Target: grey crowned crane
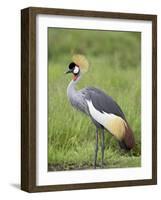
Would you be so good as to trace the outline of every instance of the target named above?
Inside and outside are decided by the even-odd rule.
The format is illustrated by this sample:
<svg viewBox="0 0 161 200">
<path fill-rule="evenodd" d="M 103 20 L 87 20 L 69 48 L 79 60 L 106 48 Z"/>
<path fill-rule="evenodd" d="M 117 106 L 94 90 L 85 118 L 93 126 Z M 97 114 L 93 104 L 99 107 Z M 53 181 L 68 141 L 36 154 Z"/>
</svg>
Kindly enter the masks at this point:
<svg viewBox="0 0 161 200">
<path fill-rule="evenodd" d="M 105 146 L 104 141 L 104 130 L 108 130 L 118 141 L 121 148 L 128 150 L 131 150 L 134 146 L 135 143 L 133 133 L 127 121 L 123 112 L 116 102 L 109 96 L 102 91 L 96 88 L 92 87 L 87 87 L 78 91 L 76 90 L 76 86 L 79 81 L 84 73 L 88 71 L 89 64 L 85 56 L 77 54 L 79 55 L 74 55 L 72 61 L 69 65 L 68 71 L 66 73 L 73 73 L 73 81 L 72 79 L 67 88 L 67 94 L 68 98 L 72 105 L 74 107 L 82 112 L 83 112 L 89 116 L 96 127 L 96 142 L 94 160 L 94 168 L 96 168 L 97 157 L 98 149 L 98 130 L 101 130 L 102 137 L 101 147 L 102 157 L 102 161 L 101 166 L 103 166 L 104 158 L 104 150 Z"/>
</svg>

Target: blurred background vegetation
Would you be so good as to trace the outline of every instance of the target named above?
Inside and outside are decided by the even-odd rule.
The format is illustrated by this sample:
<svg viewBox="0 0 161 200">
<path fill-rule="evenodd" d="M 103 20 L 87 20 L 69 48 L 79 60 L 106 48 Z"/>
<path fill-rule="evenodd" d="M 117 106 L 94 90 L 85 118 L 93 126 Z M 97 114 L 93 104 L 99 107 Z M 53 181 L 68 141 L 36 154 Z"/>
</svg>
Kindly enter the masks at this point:
<svg viewBox="0 0 161 200">
<path fill-rule="evenodd" d="M 115 99 L 122 109 L 128 121 L 134 132 L 136 143 L 135 147 L 130 153 L 126 153 L 122 150 L 120 150 L 118 143 L 107 131 L 105 137 L 105 168 L 138 167 L 141 165 L 141 84 L 141 34 L 136 32 L 124 32 L 85 30 L 50 28 L 48 30 L 48 170 L 59 170 L 82 169 L 92 168 L 94 156 L 95 138 L 95 127 L 88 117 L 74 109 L 70 104 L 67 98 L 66 89 L 71 79 L 71 75 L 65 75 L 64 73 L 67 69 L 73 54 L 78 53 L 84 54 L 88 58 L 90 65 L 89 71 L 84 76 L 78 85 L 78 89 L 89 86 L 97 87 L 104 91 Z M 101 150 L 99 147 L 98 169 L 101 158 Z"/>
</svg>

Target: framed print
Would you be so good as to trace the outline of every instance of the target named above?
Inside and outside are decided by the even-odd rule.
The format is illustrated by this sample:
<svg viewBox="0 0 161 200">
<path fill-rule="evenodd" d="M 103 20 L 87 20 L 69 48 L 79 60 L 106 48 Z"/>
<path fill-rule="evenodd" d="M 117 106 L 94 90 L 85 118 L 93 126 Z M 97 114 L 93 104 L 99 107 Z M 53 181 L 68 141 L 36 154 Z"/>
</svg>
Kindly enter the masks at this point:
<svg viewBox="0 0 161 200">
<path fill-rule="evenodd" d="M 21 189 L 30 192 L 35 192 L 82 189 L 115 187 L 157 184 L 157 57 L 157 15 L 87 11 L 29 7 L 21 11 Z"/>
</svg>

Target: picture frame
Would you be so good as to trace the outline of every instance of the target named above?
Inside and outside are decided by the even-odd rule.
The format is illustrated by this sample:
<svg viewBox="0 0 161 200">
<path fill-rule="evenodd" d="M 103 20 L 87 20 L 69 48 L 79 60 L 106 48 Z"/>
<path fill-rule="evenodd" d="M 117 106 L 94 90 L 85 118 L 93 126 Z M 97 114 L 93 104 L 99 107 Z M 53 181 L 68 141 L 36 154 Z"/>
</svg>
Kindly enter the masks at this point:
<svg viewBox="0 0 161 200">
<path fill-rule="evenodd" d="M 29 7 L 21 10 L 21 189 L 28 192 L 36 192 L 57 191 L 66 190 L 89 189 L 99 188 L 120 187 L 128 186 L 151 185 L 157 184 L 157 16 L 155 15 L 130 13 L 108 12 L 93 11 L 60 9 L 50 8 Z M 74 18 L 78 18 L 79 20 L 88 19 L 104 21 L 108 20 L 121 21 L 125 21 L 129 24 L 133 22 L 138 23 L 143 22 L 147 22 L 151 28 L 145 30 L 150 32 L 151 38 L 151 47 L 149 44 L 151 55 L 151 61 L 149 69 L 151 71 L 149 77 L 151 77 L 151 108 L 151 116 L 148 117 L 151 119 L 151 130 L 148 130 L 153 138 L 149 139 L 151 147 L 150 153 L 151 157 L 150 166 L 148 166 L 150 173 L 150 178 L 123 179 L 113 180 L 104 180 L 84 182 L 78 180 L 75 182 L 67 183 L 64 175 L 61 183 L 55 183 L 53 178 L 50 182 L 50 184 L 37 184 L 38 175 L 42 171 L 37 169 L 40 157 L 36 152 L 39 150 L 37 141 L 39 137 L 38 129 L 38 115 L 39 115 L 37 102 L 38 96 L 38 65 L 37 61 L 38 53 L 38 48 L 43 47 L 38 43 L 37 36 L 38 27 L 42 20 L 38 21 L 37 22 L 38 16 L 43 17 L 50 18 L 53 16 L 60 17 L 62 21 Z M 100 173 L 105 173 L 104 168 Z M 58 174 L 57 177 L 59 180 L 59 173 L 53 172 Z M 145 66 L 144 70 L 149 70 Z M 48 172 L 49 177 L 52 172 Z M 79 172 L 75 171 L 76 175 Z M 74 25 L 70 26 L 74 28 Z M 53 179 L 53 184 L 51 183 Z M 110 31 L 111 27 L 109 27 Z"/>
</svg>

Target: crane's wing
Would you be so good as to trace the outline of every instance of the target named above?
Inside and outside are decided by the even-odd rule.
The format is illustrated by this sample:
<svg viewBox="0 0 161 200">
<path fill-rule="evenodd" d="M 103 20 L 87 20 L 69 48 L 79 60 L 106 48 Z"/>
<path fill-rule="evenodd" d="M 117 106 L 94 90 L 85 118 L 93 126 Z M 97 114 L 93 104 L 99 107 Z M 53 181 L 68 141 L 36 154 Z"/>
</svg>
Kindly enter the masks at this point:
<svg viewBox="0 0 161 200">
<path fill-rule="evenodd" d="M 125 118 L 125 116 L 121 109 L 118 105 L 111 97 L 107 95 L 102 91 L 96 88 L 90 87 L 89 87 L 80 91 L 81 96 L 82 96 L 87 103 L 88 105 L 89 113 L 96 126 L 101 125 L 104 127 L 116 137 L 119 142 L 120 146 L 125 149 L 130 150 L 135 144 L 134 136 L 132 130 L 129 126 Z"/>
<path fill-rule="evenodd" d="M 80 89 L 80 93 L 85 97 L 85 99 L 92 101 L 93 104 L 96 109 L 101 112 L 105 112 L 107 113 L 114 114 L 121 117 L 126 120 L 123 112 L 116 102 L 111 97 L 107 95 L 102 91 L 96 88 L 92 87 L 88 87 L 81 90 Z"/>
</svg>

